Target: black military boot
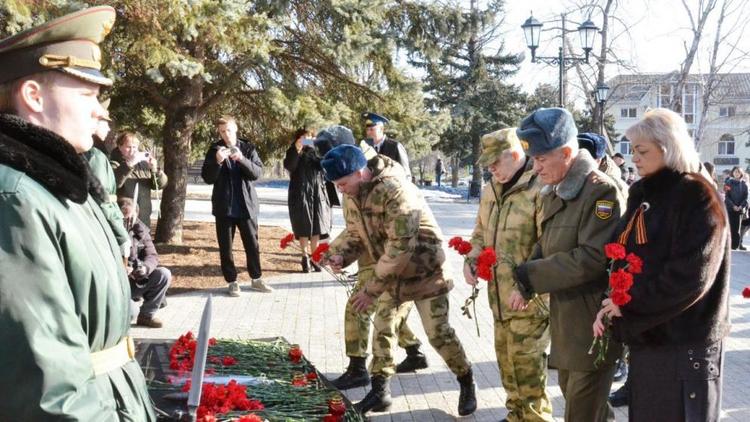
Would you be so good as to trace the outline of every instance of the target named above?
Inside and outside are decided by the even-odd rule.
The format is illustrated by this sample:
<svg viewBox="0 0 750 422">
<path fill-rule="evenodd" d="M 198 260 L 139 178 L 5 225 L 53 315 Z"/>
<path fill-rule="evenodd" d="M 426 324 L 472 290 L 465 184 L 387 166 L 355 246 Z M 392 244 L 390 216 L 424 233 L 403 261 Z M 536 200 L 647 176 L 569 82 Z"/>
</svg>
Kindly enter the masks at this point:
<svg viewBox="0 0 750 422">
<path fill-rule="evenodd" d="M 360 414 L 365 415 L 368 411 L 379 412 L 383 412 L 388 410 L 392 403 L 392 399 L 390 389 L 390 380 L 380 374 L 372 378 L 372 388 L 362 400 L 354 405 L 355 408 Z"/>
<path fill-rule="evenodd" d="M 400 363 L 396 367 L 396 372 L 399 373 L 413 372 L 419 369 L 423 369 L 428 367 L 426 356 L 421 352 L 418 345 L 406 347 L 407 357 Z"/>
<path fill-rule="evenodd" d="M 341 390 L 345 390 L 357 387 L 367 386 L 370 382 L 370 378 L 366 366 L 366 358 L 362 357 L 350 357 L 349 365 L 346 371 L 338 378 L 331 383 L 337 388 Z"/>
<path fill-rule="evenodd" d="M 470 369 L 466 374 L 457 378 L 460 385 L 460 391 L 458 407 L 458 411 L 459 415 L 464 416 L 472 414 L 476 410 L 477 406 L 475 391 L 475 387 L 472 370 Z"/>
</svg>

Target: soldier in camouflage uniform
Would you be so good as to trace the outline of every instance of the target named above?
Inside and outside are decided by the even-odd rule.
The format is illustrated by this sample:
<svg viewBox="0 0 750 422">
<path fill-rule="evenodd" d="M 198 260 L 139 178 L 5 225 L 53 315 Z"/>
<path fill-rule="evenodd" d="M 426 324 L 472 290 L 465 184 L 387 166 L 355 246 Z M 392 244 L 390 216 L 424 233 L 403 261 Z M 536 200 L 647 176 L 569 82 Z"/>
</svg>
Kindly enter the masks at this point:
<svg viewBox="0 0 750 422">
<path fill-rule="evenodd" d="M 513 263 L 521 263 L 528 259 L 539 236 L 541 224 L 541 200 L 539 194 L 541 187 L 533 170 L 533 162 L 526 155 L 519 140 L 515 134 L 515 127 L 498 131 L 482 136 L 482 152 L 478 164 L 489 169 L 494 178 L 483 189 L 479 210 L 471 240 L 473 248 L 469 255 L 469 259 L 475 259 L 484 247 L 493 247 L 498 257 L 493 279 L 488 284 L 488 300 L 493 313 L 495 329 L 495 349 L 503 385 L 506 392 L 507 421 L 552 421 L 552 407 L 545 390 L 547 376 L 546 365 L 546 349 L 550 343 L 549 330 L 548 295 L 539 296 L 533 301 L 525 302 L 522 308 L 515 309 L 510 306 L 511 295 L 519 296 L 512 273 Z M 466 264 L 464 270 L 466 282 L 472 285 L 477 283 L 472 265 Z"/>
<path fill-rule="evenodd" d="M 341 145 L 328 152 L 321 163 L 326 175 L 345 196 L 345 211 L 346 229 L 332 243 L 323 263 L 338 272 L 358 259 L 373 271 L 364 286 L 350 298 L 352 308 L 359 312 L 367 311 L 377 299 L 374 324 L 373 359 L 371 364 L 372 388 L 365 398 L 354 406 L 363 414 L 370 410 L 379 411 L 387 410 L 391 404 L 389 380 L 395 371 L 392 353 L 399 313 L 413 301 L 430 342 L 457 377 L 460 387 L 458 413 L 463 416 L 473 413 L 476 408 L 475 388 L 470 364 L 462 346 L 448 320 L 449 306 L 448 294 L 453 286 L 452 280 L 446 278 L 444 268 L 445 256 L 442 246 L 442 234 L 433 216 L 416 187 L 406 179 L 403 169 L 389 158 L 379 155 L 367 161 L 361 149 L 351 145 Z"/>
<path fill-rule="evenodd" d="M 377 301 L 364 312 L 358 312 L 353 309 L 351 303 L 347 303 L 345 310 L 344 321 L 345 351 L 350 363 L 345 372 L 331 383 L 338 389 L 344 390 L 367 385 L 371 382 L 366 366 L 366 361 L 370 335 L 371 318 L 377 307 Z M 398 345 L 406 350 L 408 356 L 396 366 L 396 373 L 410 372 L 428 367 L 426 356 L 420 350 L 421 343 L 408 326 L 407 319 L 412 306 L 412 302 L 407 302 L 406 306 L 400 307 L 396 315 L 396 330 L 398 337 Z M 357 282 L 352 293 L 359 292 L 374 275 L 373 259 L 369 257 L 361 257 L 358 261 L 358 271 Z M 367 160 L 374 158 L 377 154 L 374 148 L 362 140 L 360 146 Z M 347 207 L 344 203 L 343 211 L 346 219 Z"/>
</svg>

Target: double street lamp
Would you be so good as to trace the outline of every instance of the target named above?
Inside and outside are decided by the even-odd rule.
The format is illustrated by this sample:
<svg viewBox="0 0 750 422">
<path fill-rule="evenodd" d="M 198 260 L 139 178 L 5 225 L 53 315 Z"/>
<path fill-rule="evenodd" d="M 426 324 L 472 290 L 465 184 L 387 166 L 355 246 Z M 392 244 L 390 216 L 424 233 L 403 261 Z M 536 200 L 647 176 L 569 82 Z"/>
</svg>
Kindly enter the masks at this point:
<svg viewBox="0 0 750 422">
<path fill-rule="evenodd" d="M 559 48 L 557 56 L 536 56 L 535 52 L 539 45 L 543 24 L 534 18 L 532 14 L 524 23 L 522 26 L 528 47 L 531 51 L 531 59 L 532 63 L 540 62 L 550 65 L 557 65 L 559 69 L 559 106 L 565 108 L 564 76 L 567 69 L 578 63 L 588 63 L 590 53 L 593 48 L 594 40 L 596 34 L 600 29 L 589 19 L 578 26 L 577 30 L 579 37 L 581 47 L 584 52 L 583 56 L 572 55 L 567 57 L 564 53 L 564 41 L 566 33 L 577 31 L 566 30 L 566 19 L 565 14 L 561 14 L 561 19 L 562 23 L 561 30 L 561 44 Z M 607 90 L 603 90 L 605 100 L 606 98 Z M 599 87 L 597 87 L 597 96 L 599 92 Z"/>
</svg>

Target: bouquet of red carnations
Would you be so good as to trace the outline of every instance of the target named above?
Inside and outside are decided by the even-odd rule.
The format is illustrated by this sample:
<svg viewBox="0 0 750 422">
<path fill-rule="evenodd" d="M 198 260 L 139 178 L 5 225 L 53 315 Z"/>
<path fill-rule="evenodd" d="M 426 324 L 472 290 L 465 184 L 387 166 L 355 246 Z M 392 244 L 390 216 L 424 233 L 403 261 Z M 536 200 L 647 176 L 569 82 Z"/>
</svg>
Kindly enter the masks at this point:
<svg viewBox="0 0 750 422">
<path fill-rule="evenodd" d="M 449 239 L 449 247 L 455 249 L 459 254 L 463 256 L 466 263 L 472 264 L 476 263 L 476 274 L 477 278 L 489 282 L 494 279 L 494 273 L 493 269 L 497 262 L 497 257 L 493 248 L 490 247 L 484 248 L 476 259 L 476 262 L 467 256 L 472 251 L 472 246 L 470 242 L 464 240 L 459 236 Z M 476 316 L 476 300 L 480 290 L 476 285 L 472 285 L 472 293 L 466 300 L 461 309 L 464 315 L 470 319 L 474 319 L 478 337 L 480 333 Z M 473 310 L 473 318 L 471 309 Z"/>
</svg>

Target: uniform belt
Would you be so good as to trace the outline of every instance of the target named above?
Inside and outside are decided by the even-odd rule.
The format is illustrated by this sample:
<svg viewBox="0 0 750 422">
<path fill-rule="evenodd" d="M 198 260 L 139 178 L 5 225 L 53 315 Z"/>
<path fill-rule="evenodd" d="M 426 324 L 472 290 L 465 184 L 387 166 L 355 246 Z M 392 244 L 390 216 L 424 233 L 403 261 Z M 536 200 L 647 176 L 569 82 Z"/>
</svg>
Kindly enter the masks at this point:
<svg viewBox="0 0 750 422">
<path fill-rule="evenodd" d="M 95 375 L 98 376 L 119 368 L 133 359 L 135 355 L 135 348 L 133 340 L 130 336 L 126 336 L 116 345 L 112 347 L 96 352 L 90 354 Z"/>
</svg>

